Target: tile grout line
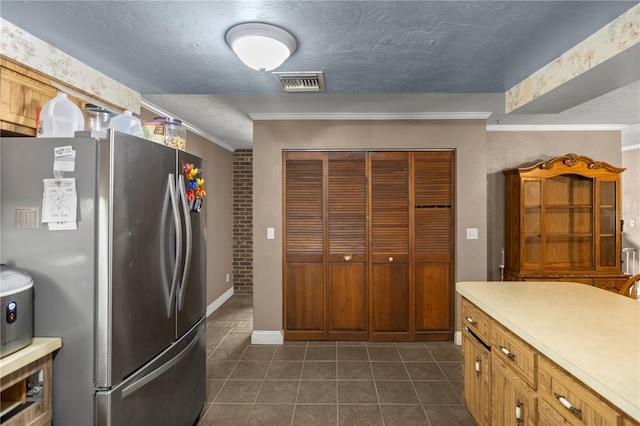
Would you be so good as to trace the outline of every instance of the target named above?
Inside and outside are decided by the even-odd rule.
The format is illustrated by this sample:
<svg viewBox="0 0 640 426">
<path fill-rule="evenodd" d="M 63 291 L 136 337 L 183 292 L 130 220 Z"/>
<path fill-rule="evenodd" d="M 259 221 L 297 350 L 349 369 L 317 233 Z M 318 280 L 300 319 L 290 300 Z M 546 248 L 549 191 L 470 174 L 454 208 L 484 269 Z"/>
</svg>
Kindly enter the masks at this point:
<svg viewBox="0 0 640 426">
<path fill-rule="evenodd" d="M 309 343 L 307 341 L 304 346 L 305 348 L 304 354 L 302 360 L 302 364 L 300 374 L 298 378 L 298 386 L 296 394 L 296 397 L 294 401 L 294 408 L 291 421 L 291 425 L 293 426 L 293 424 L 295 417 L 297 407 L 298 403 L 298 398 L 302 381 L 302 377 L 304 370 L 304 365 L 306 358 Z"/>
<path fill-rule="evenodd" d="M 335 384 L 336 390 L 336 425 L 339 425 L 339 415 L 340 411 L 339 400 L 339 388 L 338 373 L 339 375 L 338 368 L 338 359 L 339 355 L 338 344 L 336 341 L 335 354 L 335 369 L 336 373 L 335 378 L 336 386 Z"/>
<path fill-rule="evenodd" d="M 222 390 L 222 389 L 226 383 L 227 378 L 223 384 L 220 388 L 212 398 L 211 402 L 206 410 L 201 414 L 200 419 L 205 418 L 208 412 L 213 409 L 215 400 L 218 396 Z M 213 355 L 215 351 L 219 348 L 222 343 L 231 333 L 232 327 L 227 332 L 225 335 L 215 347 L 211 352 L 209 356 L 205 358 L 205 381 L 209 381 L 206 378 L 206 364 Z M 209 321 L 205 321 L 205 340 L 206 338 L 206 333 L 207 329 L 206 325 Z M 205 346 L 206 348 L 206 343 Z"/>
</svg>

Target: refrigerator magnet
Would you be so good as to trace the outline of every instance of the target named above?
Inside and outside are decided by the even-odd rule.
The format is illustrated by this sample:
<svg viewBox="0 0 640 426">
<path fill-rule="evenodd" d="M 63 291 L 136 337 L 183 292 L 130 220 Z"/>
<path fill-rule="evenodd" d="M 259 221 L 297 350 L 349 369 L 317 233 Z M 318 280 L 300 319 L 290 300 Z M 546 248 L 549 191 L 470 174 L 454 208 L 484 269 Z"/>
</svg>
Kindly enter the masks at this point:
<svg viewBox="0 0 640 426">
<path fill-rule="evenodd" d="M 185 163 L 183 166 L 183 173 L 187 182 L 186 194 L 190 210 L 194 212 L 198 212 L 202 209 L 203 198 L 207 195 L 204 187 L 204 179 L 199 177 L 200 173 L 200 169 L 196 168 L 192 163 Z"/>
</svg>

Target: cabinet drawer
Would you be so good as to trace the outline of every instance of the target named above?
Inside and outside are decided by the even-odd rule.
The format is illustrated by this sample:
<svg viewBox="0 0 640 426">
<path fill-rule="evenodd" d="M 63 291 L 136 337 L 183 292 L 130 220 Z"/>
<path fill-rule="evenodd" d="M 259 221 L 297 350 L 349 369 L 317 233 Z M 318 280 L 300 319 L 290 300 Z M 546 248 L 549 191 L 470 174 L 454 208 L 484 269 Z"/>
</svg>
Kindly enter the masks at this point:
<svg viewBox="0 0 640 426">
<path fill-rule="evenodd" d="M 492 350 L 498 358 L 502 359 L 506 365 L 510 366 L 532 389 L 537 389 L 537 361 L 538 355 L 535 350 L 519 338 L 495 321 L 492 327 Z"/>
<path fill-rule="evenodd" d="M 620 414 L 579 382 L 545 358 L 541 356 L 539 364 L 539 395 L 561 416 L 571 425 L 589 425 L 614 426 L 619 425 L 622 419 Z"/>
<path fill-rule="evenodd" d="M 462 319 L 463 327 L 466 326 L 470 329 L 481 339 L 486 343 L 489 344 L 491 340 L 491 327 L 492 321 L 489 316 L 466 299 L 462 297 Z"/>
</svg>

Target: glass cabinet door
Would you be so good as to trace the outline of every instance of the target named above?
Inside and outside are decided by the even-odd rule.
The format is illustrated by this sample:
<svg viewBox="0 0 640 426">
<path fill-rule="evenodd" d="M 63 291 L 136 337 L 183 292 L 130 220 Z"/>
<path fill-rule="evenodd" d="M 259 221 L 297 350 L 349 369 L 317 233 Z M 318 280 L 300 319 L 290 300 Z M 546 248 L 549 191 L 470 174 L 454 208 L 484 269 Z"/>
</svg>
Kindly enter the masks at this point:
<svg viewBox="0 0 640 426">
<path fill-rule="evenodd" d="M 594 180 L 580 175 L 569 174 L 550 178 L 545 181 L 544 194 L 545 207 L 544 230 L 544 262 L 547 267 L 563 269 L 573 269 L 594 268 L 594 227 L 593 212 Z"/>
<path fill-rule="evenodd" d="M 616 266 L 616 229 L 618 212 L 616 210 L 616 181 L 601 181 L 599 184 L 599 236 L 599 263 L 600 267 L 612 267 Z"/>
<path fill-rule="evenodd" d="M 526 267 L 539 267 L 541 264 L 541 256 L 542 248 L 541 244 L 542 220 L 541 214 L 542 184 L 541 180 L 526 180 L 523 185 L 524 197 L 523 228 L 524 226 L 523 257 L 523 262 Z"/>
</svg>

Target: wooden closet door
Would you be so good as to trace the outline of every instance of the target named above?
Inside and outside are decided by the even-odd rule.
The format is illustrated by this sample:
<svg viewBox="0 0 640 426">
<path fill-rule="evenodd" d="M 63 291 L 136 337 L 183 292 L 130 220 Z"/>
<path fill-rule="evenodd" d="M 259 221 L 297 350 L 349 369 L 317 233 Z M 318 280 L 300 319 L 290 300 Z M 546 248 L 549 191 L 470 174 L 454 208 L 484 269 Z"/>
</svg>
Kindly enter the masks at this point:
<svg viewBox="0 0 640 426">
<path fill-rule="evenodd" d="M 284 239 L 284 312 L 285 324 L 284 337 L 291 339 L 323 339 L 325 334 L 324 313 L 325 300 L 323 251 L 324 251 L 323 153 L 315 152 L 290 152 L 284 154 L 285 182 L 284 207 L 285 220 Z"/>
<path fill-rule="evenodd" d="M 410 338 L 410 325 L 412 320 L 409 260 L 409 152 L 375 152 L 370 154 L 370 260 L 371 266 L 370 289 L 371 293 L 370 314 L 370 340 L 406 340 Z"/>
<path fill-rule="evenodd" d="M 415 324 L 416 340 L 449 340 L 453 338 L 454 326 L 454 285 L 453 280 L 454 234 L 454 154 L 450 150 L 440 152 L 413 152 L 414 194 L 414 248 Z"/>
<path fill-rule="evenodd" d="M 332 340 L 366 340 L 368 336 L 368 304 L 366 280 L 366 173 L 364 152 L 328 152 L 327 157 L 327 234 L 328 239 L 327 324 L 327 339 Z"/>
</svg>

